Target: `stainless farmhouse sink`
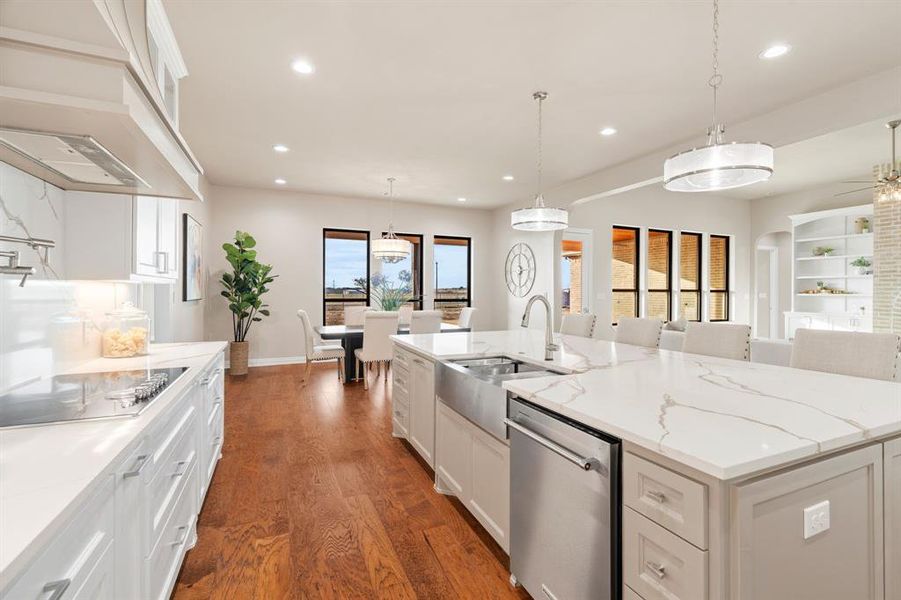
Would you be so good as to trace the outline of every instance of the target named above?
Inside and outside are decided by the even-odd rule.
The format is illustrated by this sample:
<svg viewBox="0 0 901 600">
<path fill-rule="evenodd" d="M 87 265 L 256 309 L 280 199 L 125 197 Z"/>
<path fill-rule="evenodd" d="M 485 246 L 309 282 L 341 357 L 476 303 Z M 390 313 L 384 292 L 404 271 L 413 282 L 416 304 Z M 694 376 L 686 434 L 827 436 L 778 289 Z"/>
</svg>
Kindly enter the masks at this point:
<svg viewBox="0 0 901 600">
<path fill-rule="evenodd" d="M 535 365 L 504 356 L 494 356 L 471 359 L 452 360 L 439 362 L 436 371 L 436 395 L 447 405 L 498 439 L 506 442 L 507 435 L 504 420 L 507 415 L 507 393 L 502 387 L 503 381 L 565 374 L 560 371 L 552 370 L 540 365 Z"/>
</svg>

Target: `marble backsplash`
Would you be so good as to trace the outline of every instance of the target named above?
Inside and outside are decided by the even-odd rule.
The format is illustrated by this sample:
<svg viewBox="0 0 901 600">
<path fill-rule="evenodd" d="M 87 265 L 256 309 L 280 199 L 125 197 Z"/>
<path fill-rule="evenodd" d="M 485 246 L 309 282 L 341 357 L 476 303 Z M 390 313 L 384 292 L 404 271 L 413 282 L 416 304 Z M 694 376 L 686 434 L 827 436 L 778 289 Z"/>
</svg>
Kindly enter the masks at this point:
<svg viewBox="0 0 901 600">
<path fill-rule="evenodd" d="M 0 250 L 19 250 L 21 264 L 35 267 L 37 272 L 20 288 L 18 276 L 0 275 L 0 393 L 34 379 L 44 377 L 100 355 L 100 335 L 105 313 L 127 301 L 140 305 L 141 285 L 129 283 L 66 280 L 64 268 L 65 244 L 64 210 L 65 192 L 5 163 L 0 162 L 0 234 L 19 237 L 36 237 L 54 240 L 57 245 L 46 254 L 22 244 L 0 242 Z"/>
</svg>

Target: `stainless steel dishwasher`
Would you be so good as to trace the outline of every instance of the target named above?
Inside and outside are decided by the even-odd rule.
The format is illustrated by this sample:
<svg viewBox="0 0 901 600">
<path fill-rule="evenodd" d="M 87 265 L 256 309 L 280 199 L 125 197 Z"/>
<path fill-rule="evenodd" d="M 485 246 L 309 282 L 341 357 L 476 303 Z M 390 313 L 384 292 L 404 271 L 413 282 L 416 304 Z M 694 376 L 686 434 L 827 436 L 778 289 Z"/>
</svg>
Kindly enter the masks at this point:
<svg viewBox="0 0 901 600">
<path fill-rule="evenodd" d="M 520 584 L 537 600 L 617 600 L 621 598 L 620 529 L 620 481 L 621 443 L 616 439 L 516 398 L 509 401 L 508 416 L 505 422 L 509 429 L 511 465 L 510 565 L 512 582 Z"/>
</svg>

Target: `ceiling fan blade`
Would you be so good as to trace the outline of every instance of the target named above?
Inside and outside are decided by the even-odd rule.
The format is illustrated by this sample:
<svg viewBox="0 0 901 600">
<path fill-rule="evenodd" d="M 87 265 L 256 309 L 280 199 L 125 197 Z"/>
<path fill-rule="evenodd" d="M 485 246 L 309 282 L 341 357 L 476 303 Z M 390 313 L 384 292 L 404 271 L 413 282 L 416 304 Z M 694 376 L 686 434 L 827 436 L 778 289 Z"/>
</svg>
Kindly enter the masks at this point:
<svg viewBox="0 0 901 600">
<path fill-rule="evenodd" d="M 844 180 L 839 183 L 854 183 L 871 184 L 876 183 L 872 180 Z"/>
<path fill-rule="evenodd" d="M 866 187 L 839 193 L 835 194 L 834 193 L 834 197 L 850 194 L 876 188 L 878 186 L 870 186 Z"/>
</svg>

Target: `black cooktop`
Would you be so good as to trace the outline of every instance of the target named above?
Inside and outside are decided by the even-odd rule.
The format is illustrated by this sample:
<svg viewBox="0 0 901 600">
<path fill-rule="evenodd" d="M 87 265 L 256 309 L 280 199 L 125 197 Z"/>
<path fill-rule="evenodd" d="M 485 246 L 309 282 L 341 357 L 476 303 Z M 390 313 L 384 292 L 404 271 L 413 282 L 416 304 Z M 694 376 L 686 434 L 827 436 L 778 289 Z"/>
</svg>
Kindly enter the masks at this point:
<svg viewBox="0 0 901 600">
<path fill-rule="evenodd" d="M 36 381 L 15 389 L 0 396 L 0 427 L 11 427 L 134 416 L 138 415 L 158 397 L 160 393 L 186 371 L 187 367 L 163 368 L 60 375 Z"/>
</svg>

